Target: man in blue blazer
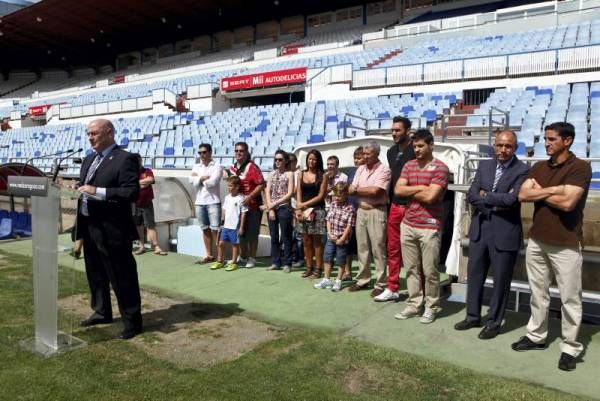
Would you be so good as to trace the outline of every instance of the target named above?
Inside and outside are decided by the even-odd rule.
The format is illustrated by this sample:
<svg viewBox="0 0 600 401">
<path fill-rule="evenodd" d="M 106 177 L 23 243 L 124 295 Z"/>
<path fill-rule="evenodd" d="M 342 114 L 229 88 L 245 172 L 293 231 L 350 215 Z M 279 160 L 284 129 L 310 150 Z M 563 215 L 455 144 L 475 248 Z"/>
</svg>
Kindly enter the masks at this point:
<svg viewBox="0 0 600 401">
<path fill-rule="evenodd" d="M 504 130 L 497 133 L 495 140 L 495 148 L 496 158 L 480 162 L 473 182 L 467 194 L 467 198 L 474 208 L 469 234 L 469 256 L 467 278 L 467 317 L 455 325 L 455 330 L 465 330 L 475 327 L 481 327 L 481 307 L 485 282 L 490 265 L 493 266 L 493 277 L 494 285 L 488 313 L 488 320 L 479 334 L 479 339 L 490 339 L 496 337 L 500 330 L 506 307 L 515 263 L 523 239 L 520 209 L 520 203 L 518 199 L 520 188 L 527 176 L 529 167 L 514 155 L 517 145 L 517 136 L 512 130 Z"/>
</svg>

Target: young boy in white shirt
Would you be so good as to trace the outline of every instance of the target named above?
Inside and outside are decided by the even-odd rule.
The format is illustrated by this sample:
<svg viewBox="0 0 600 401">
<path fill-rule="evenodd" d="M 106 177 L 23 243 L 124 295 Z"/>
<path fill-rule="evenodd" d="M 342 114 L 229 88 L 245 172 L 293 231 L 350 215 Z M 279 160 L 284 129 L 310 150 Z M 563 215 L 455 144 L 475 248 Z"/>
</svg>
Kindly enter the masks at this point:
<svg viewBox="0 0 600 401">
<path fill-rule="evenodd" d="M 239 193 L 240 181 L 239 176 L 232 176 L 226 179 L 229 193 L 225 198 L 222 206 L 223 222 L 218 247 L 218 254 L 217 261 L 211 266 L 211 270 L 216 270 L 224 267 L 226 271 L 235 271 L 238 267 L 237 263 L 239 252 L 239 236 L 243 235 L 246 222 L 246 213 L 249 209 L 243 204 L 244 196 Z M 226 242 L 232 245 L 232 260 L 225 266 L 224 259 L 224 250 Z"/>
</svg>

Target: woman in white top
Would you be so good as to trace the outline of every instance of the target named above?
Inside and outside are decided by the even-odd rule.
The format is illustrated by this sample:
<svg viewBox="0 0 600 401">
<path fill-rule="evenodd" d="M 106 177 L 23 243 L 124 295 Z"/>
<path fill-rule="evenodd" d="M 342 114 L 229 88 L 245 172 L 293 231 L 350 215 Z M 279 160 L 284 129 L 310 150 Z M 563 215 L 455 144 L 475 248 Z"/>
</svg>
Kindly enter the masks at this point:
<svg viewBox="0 0 600 401">
<path fill-rule="evenodd" d="M 221 217 L 220 184 L 223 173 L 223 169 L 219 164 L 212 160 L 212 148 L 210 144 L 200 144 L 199 149 L 200 163 L 195 164 L 190 175 L 189 180 L 196 190 L 196 215 L 200 222 L 200 226 L 203 231 L 203 237 L 206 253 L 204 257 L 194 263 L 207 263 L 215 261 L 213 254 L 213 247 L 216 247 L 218 239 L 217 234 L 220 225 Z"/>
<path fill-rule="evenodd" d="M 264 206 L 268 214 L 268 222 L 271 239 L 271 252 L 272 266 L 267 270 L 280 270 L 283 266 L 283 271 L 287 273 L 291 272 L 292 256 L 293 224 L 293 215 L 291 205 L 291 200 L 294 188 L 294 178 L 292 172 L 288 171 L 289 157 L 285 151 L 281 150 L 276 150 L 274 160 L 274 168 L 269 174 L 265 193 L 266 203 Z M 281 243 L 283 241 L 283 256 L 281 253 Z M 281 241 L 280 243 L 280 233 L 281 231 Z"/>
</svg>

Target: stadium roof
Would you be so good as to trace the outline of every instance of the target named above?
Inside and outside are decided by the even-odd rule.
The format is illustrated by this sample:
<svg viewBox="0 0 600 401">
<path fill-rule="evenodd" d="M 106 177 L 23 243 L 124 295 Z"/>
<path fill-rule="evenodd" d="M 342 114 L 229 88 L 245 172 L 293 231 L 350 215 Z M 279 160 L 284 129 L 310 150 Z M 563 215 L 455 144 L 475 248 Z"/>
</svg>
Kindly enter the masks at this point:
<svg viewBox="0 0 600 401">
<path fill-rule="evenodd" d="M 55 67 L 64 68 L 71 66 L 113 64 L 117 54 L 127 51 L 157 46 L 161 44 L 205 34 L 299 14 L 311 14 L 361 4 L 359 0 L 330 0 L 326 2 L 318 0 L 210 0 L 206 1 L 188 0 L 167 1 L 161 0 L 44 0 L 0 18 L 0 64 L 4 72 L 16 68 L 39 69 Z"/>
</svg>

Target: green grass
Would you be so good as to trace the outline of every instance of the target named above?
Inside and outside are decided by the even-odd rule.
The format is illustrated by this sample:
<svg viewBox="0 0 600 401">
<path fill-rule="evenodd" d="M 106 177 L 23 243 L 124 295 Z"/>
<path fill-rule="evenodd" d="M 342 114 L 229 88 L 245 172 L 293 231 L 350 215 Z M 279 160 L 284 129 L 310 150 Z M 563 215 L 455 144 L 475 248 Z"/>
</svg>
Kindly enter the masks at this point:
<svg viewBox="0 0 600 401">
<path fill-rule="evenodd" d="M 50 359 L 43 359 L 20 349 L 19 342 L 32 334 L 32 283 L 30 258 L 6 255 L 9 267 L 0 268 L 0 382 L 0 400 L 262 400 L 562 400 L 576 400 L 580 398 L 526 383 L 482 374 L 373 345 L 330 331 L 294 327 L 283 328 L 278 339 L 263 344 L 234 361 L 221 363 L 206 369 L 184 369 L 150 356 L 128 342 L 111 338 L 103 328 L 79 331 L 75 334 L 89 343 L 87 348 Z M 60 284 L 62 296 L 87 292 L 84 274 L 69 270 L 68 279 Z M 143 334 L 144 341 L 154 342 L 157 338 L 151 331 Z"/>
</svg>

